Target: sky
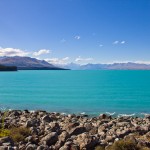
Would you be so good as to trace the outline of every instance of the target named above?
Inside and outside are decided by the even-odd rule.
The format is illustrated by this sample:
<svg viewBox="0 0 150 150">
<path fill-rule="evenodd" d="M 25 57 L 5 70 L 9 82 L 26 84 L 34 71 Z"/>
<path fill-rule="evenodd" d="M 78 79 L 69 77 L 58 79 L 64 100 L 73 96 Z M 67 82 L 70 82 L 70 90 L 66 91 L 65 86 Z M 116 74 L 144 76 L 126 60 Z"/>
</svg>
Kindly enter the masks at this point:
<svg viewBox="0 0 150 150">
<path fill-rule="evenodd" d="M 133 62 L 150 63 L 150 0 L 0 0 L 0 56 L 28 56 L 46 60 L 51 63 L 62 64 L 73 62 L 82 64 L 91 63 L 101 63 L 124 62 L 132 61 Z"/>
</svg>

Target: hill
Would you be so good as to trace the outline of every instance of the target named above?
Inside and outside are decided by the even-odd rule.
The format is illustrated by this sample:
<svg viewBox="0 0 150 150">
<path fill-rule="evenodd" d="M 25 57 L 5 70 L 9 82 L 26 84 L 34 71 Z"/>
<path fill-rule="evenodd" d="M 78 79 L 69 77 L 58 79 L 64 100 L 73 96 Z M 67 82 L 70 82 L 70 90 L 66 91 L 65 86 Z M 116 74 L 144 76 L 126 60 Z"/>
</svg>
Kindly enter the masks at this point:
<svg viewBox="0 0 150 150">
<path fill-rule="evenodd" d="M 1 57 L 0 59 L 0 63 L 1 65 L 10 66 L 15 66 L 19 69 L 17 70 L 64 70 L 63 68 L 57 67 L 43 60 L 39 60 L 35 58 L 26 57 L 22 57 L 16 56 L 14 57 Z"/>
</svg>

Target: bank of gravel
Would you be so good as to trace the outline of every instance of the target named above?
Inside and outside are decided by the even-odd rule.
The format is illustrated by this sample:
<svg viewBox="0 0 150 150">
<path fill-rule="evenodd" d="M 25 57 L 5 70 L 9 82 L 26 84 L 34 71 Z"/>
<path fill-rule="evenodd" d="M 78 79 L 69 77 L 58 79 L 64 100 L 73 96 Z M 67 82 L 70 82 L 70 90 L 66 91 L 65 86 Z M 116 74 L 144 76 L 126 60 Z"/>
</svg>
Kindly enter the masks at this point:
<svg viewBox="0 0 150 150">
<path fill-rule="evenodd" d="M 128 139 L 134 141 L 137 145 L 142 146 L 146 146 L 144 147 L 150 148 L 150 116 L 148 115 L 143 118 L 134 117 L 121 117 L 113 118 L 110 116 L 104 114 L 97 117 L 89 117 L 86 115 L 76 115 L 72 114 L 66 115 L 58 113 L 49 113 L 45 111 L 38 110 L 33 112 L 26 110 L 23 111 L 19 110 L 12 110 L 5 113 L 0 111 L 0 124 L 1 128 L 7 129 L 16 128 L 26 128 L 29 130 L 29 134 L 24 137 L 21 141 L 15 141 L 12 137 L 8 136 L 0 138 L 0 150 L 6 150 L 4 149 L 15 150 L 13 149 L 20 150 L 94 150 L 97 145 L 103 146 L 106 149 L 116 141 L 123 139 Z"/>
</svg>

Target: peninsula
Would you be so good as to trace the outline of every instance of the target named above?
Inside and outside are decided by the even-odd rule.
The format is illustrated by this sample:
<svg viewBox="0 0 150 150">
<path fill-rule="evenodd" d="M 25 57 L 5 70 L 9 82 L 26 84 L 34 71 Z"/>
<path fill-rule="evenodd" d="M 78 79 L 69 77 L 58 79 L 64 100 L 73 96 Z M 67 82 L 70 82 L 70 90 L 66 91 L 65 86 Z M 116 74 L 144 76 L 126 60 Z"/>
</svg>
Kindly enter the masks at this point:
<svg viewBox="0 0 150 150">
<path fill-rule="evenodd" d="M 8 66 L 0 65 L 0 71 L 17 71 L 17 67 L 15 66 Z"/>
</svg>

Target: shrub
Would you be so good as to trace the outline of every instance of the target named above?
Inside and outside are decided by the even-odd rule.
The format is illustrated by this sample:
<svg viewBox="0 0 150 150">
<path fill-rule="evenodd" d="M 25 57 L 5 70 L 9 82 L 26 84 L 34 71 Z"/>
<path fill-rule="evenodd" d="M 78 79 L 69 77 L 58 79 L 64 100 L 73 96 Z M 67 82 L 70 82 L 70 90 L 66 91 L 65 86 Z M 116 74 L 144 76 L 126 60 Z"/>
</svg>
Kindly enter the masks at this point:
<svg viewBox="0 0 150 150">
<path fill-rule="evenodd" d="M 9 136 L 10 134 L 10 130 L 6 129 L 0 129 L 0 138 L 3 137 Z"/>
<path fill-rule="evenodd" d="M 105 150 L 105 148 L 101 146 L 98 146 L 94 149 L 97 150 Z"/>
<path fill-rule="evenodd" d="M 10 131 L 10 135 L 9 136 L 15 141 L 13 142 L 17 142 L 24 141 L 26 137 L 30 135 L 30 130 L 28 128 L 22 127 L 18 127 L 20 128 L 11 128 Z"/>
<path fill-rule="evenodd" d="M 141 148 L 137 146 L 137 144 L 131 141 L 119 140 L 120 141 L 116 141 L 109 149 L 110 150 L 141 150 Z"/>
</svg>

